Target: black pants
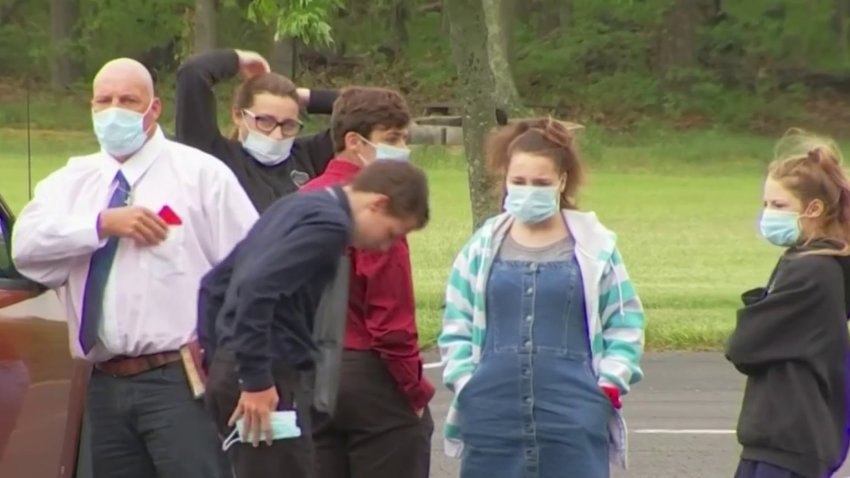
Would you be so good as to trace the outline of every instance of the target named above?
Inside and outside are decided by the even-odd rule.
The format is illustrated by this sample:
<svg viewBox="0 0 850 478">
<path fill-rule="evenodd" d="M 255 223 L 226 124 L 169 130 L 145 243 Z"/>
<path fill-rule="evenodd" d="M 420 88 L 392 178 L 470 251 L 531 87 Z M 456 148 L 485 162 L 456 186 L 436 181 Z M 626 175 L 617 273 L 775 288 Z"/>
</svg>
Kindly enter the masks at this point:
<svg viewBox="0 0 850 478">
<path fill-rule="evenodd" d="M 332 418 L 314 411 L 316 459 L 317 478 L 427 478 L 429 473 L 430 455 L 431 450 L 430 441 L 434 425 L 428 408 L 420 420 L 378 356 L 372 352 L 360 351 L 345 351 L 343 355 L 337 408 Z"/>
<path fill-rule="evenodd" d="M 93 478 L 229 478 L 231 473 L 213 422 L 205 411 L 202 402 L 192 397 L 182 363 L 177 362 L 130 377 L 117 378 L 95 369 L 88 387 L 87 412 L 90 428 Z"/>
<path fill-rule="evenodd" d="M 236 478 L 278 478 L 284 476 L 288 478 L 313 478 L 313 448 L 311 438 L 310 416 L 309 411 L 312 398 L 306 377 L 292 367 L 284 364 L 273 364 L 273 375 L 279 399 L 278 410 L 292 410 L 294 404 L 302 434 L 299 438 L 277 440 L 270 446 L 263 442 L 256 449 L 252 444 L 236 443 L 227 452 L 233 467 Z M 222 438 L 231 434 L 233 428 L 228 426 L 228 422 L 238 403 L 241 392 L 239 386 L 235 359 L 231 353 L 222 350 L 215 355 L 211 364 L 207 381 L 206 402 L 208 411 L 212 414 Z"/>
</svg>

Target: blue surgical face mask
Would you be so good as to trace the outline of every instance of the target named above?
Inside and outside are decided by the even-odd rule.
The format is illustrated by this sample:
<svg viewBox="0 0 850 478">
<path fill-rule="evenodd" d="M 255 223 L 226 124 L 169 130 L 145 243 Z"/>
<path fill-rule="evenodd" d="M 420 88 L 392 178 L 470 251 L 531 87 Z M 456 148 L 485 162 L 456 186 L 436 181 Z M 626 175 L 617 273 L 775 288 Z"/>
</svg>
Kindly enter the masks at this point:
<svg viewBox="0 0 850 478">
<path fill-rule="evenodd" d="M 297 423 L 296 416 L 296 412 L 291 410 L 284 411 L 275 411 L 270 414 L 270 423 L 272 436 L 273 440 L 296 438 L 301 436 L 301 430 Z M 231 446 L 238 442 L 247 443 L 251 443 L 253 437 L 243 437 L 241 432 L 243 429 L 244 419 L 240 418 L 236 423 L 233 432 L 223 441 L 222 446 L 223 451 L 227 451 Z M 265 442 L 265 433 L 260 433 L 261 442 Z"/>
<path fill-rule="evenodd" d="M 781 247 L 791 247 L 799 242 L 801 233 L 799 221 L 800 216 L 799 213 L 792 211 L 784 211 L 773 209 L 764 209 L 760 222 L 760 232 L 765 239 L 772 244 Z"/>
<path fill-rule="evenodd" d="M 554 186 L 541 186 L 507 185 L 507 195 L 505 199 L 505 210 L 521 222 L 527 224 L 535 224 L 551 218 L 558 211 L 558 188 Z"/>
<path fill-rule="evenodd" d="M 152 102 L 144 114 L 118 107 L 111 107 L 101 111 L 92 113 L 93 128 L 98 141 L 104 151 L 114 156 L 126 156 L 134 153 L 141 149 L 147 139 L 147 133 L 144 127 L 144 117 L 151 108 Z"/>
<path fill-rule="evenodd" d="M 407 161 L 409 160 L 411 151 L 407 148 L 398 147 L 380 143 L 376 145 L 376 160 L 384 160 Z"/>
<path fill-rule="evenodd" d="M 394 146 L 383 143 L 373 143 L 366 139 L 361 137 L 363 141 L 375 148 L 376 152 L 375 160 L 383 160 L 408 161 L 410 157 L 411 152 L 410 148 L 406 148 Z"/>
<path fill-rule="evenodd" d="M 274 166 L 280 164 L 289 158 L 295 137 L 284 139 L 274 139 L 256 131 L 249 129 L 248 134 L 242 142 L 243 146 L 255 160 L 267 166 Z"/>
</svg>

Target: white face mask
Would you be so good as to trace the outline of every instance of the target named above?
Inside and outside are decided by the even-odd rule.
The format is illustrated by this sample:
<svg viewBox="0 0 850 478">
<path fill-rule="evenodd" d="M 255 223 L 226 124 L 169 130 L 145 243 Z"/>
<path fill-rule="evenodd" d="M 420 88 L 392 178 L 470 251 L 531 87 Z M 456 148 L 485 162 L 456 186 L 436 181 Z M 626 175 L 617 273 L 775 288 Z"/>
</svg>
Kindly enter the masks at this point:
<svg viewBox="0 0 850 478">
<path fill-rule="evenodd" d="M 267 166 L 274 166 L 282 163 L 289 158 L 295 137 L 284 139 L 274 139 L 250 129 L 242 143 L 243 147 L 247 150 L 256 161 Z"/>
<path fill-rule="evenodd" d="M 408 161 L 410 157 L 410 149 L 398 147 L 386 144 L 380 143 L 376 145 L 376 160 L 385 160 Z"/>
<path fill-rule="evenodd" d="M 376 152 L 375 160 L 378 161 L 384 160 L 407 161 L 410 159 L 411 150 L 408 148 L 398 147 L 383 143 L 373 143 L 361 136 L 362 140 L 371 146 L 375 148 Z"/>
<path fill-rule="evenodd" d="M 145 112 L 141 113 L 118 107 L 110 107 L 101 111 L 92 113 L 93 128 L 98 141 L 104 151 L 114 156 L 124 156 L 132 154 L 140 150 L 147 140 L 147 131 L 144 127 L 144 118 L 153 106 L 152 100 Z"/>
</svg>

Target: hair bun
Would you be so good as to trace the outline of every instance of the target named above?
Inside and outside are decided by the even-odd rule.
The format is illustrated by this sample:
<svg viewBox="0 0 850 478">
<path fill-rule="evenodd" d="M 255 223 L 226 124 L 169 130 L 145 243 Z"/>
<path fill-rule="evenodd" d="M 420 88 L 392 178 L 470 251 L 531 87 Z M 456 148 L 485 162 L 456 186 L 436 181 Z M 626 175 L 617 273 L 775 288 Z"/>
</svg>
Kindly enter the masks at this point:
<svg viewBox="0 0 850 478">
<path fill-rule="evenodd" d="M 543 129 L 543 135 L 547 140 L 564 148 L 571 148 L 573 145 L 573 135 L 564 123 L 550 117 Z"/>
<path fill-rule="evenodd" d="M 807 159 L 821 166 L 839 166 L 841 162 L 840 156 L 824 147 L 818 147 L 809 151 L 807 155 Z"/>
<path fill-rule="evenodd" d="M 777 143 L 774 150 L 774 160 L 786 160 L 794 158 L 807 161 L 817 165 L 840 165 L 842 161 L 842 156 L 838 145 L 831 139 L 818 136 L 798 128 L 790 128 Z"/>
</svg>

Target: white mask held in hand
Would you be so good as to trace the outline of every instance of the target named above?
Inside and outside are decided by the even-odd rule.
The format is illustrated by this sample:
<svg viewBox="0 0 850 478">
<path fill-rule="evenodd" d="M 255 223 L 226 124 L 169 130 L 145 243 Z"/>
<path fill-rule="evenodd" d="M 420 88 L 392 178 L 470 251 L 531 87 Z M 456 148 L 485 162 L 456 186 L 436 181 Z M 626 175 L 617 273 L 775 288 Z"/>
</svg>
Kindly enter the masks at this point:
<svg viewBox="0 0 850 478">
<path fill-rule="evenodd" d="M 296 438 L 301 436 L 301 430 L 297 423 L 296 412 L 292 410 L 276 411 L 270 414 L 270 422 L 272 437 L 273 440 Z M 226 451 L 235 444 L 239 442 L 244 443 L 252 443 L 251 437 L 242 437 L 242 432 L 244 425 L 244 419 L 240 418 L 236 423 L 233 432 L 223 441 L 222 446 L 223 451 Z M 261 433 L 261 441 L 265 440 L 264 433 Z"/>
</svg>

